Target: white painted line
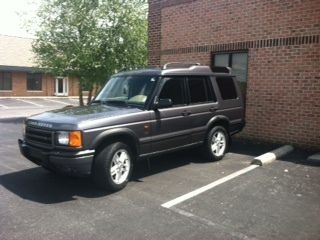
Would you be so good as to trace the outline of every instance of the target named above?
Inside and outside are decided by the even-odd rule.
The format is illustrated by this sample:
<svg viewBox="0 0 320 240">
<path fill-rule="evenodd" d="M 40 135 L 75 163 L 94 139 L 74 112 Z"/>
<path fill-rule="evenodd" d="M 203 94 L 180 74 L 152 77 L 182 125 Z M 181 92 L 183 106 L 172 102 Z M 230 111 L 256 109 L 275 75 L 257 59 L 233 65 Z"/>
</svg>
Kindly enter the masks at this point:
<svg viewBox="0 0 320 240">
<path fill-rule="evenodd" d="M 5 109 L 9 109 L 10 108 L 4 105 L 0 104 L 0 108 L 1 107 Z"/>
<path fill-rule="evenodd" d="M 238 171 L 231 174 L 213 182 L 207 185 L 197 189 L 193 191 L 183 195 L 177 198 L 167 202 L 161 205 L 161 206 L 165 208 L 169 208 L 187 200 L 196 196 L 217 186 L 232 179 L 248 172 L 260 166 L 258 165 L 250 165 L 250 166 Z"/>
<path fill-rule="evenodd" d="M 61 101 L 49 99 L 45 98 L 44 100 L 54 102 L 61 104 L 67 105 L 71 105 L 68 103 L 66 103 Z"/>
<path fill-rule="evenodd" d="M 44 106 L 33 102 L 21 99 L 17 99 L 17 100 L 27 103 L 40 107 L 44 107 Z"/>
</svg>

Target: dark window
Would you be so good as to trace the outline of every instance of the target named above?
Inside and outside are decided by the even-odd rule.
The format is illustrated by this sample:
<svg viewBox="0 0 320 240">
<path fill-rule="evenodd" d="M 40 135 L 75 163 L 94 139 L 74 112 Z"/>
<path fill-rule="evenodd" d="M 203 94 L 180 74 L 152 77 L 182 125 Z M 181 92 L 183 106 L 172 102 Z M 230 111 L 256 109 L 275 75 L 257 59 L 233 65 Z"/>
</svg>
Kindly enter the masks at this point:
<svg viewBox="0 0 320 240">
<path fill-rule="evenodd" d="M 164 87 L 163 87 L 159 96 L 160 99 L 164 99 L 168 98 L 172 100 L 173 104 L 174 105 L 178 105 L 185 104 L 184 89 L 184 78 L 178 77 L 172 77 L 174 78 L 169 78 L 165 83 Z"/>
<path fill-rule="evenodd" d="M 237 79 L 240 83 L 240 87 L 243 94 L 245 97 L 246 92 L 247 80 L 247 75 L 248 57 L 248 53 L 246 52 L 232 52 L 230 53 L 219 53 L 213 54 L 213 66 L 219 66 L 230 67 L 232 72 L 237 78 Z"/>
<path fill-rule="evenodd" d="M 204 77 L 191 77 L 188 79 L 188 83 L 190 95 L 190 102 L 193 103 L 198 103 L 210 101 L 215 101 L 215 97 L 213 93 L 209 87 L 210 87 L 211 82 L 208 81 L 210 80 Z"/>
<path fill-rule="evenodd" d="M 229 77 L 217 77 L 216 79 L 218 86 L 220 90 L 221 96 L 223 100 L 234 99 L 238 98 L 237 97 L 237 95 L 234 83 L 233 78 Z"/>
<path fill-rule="evenodd" d="M 41 91 L 42 89 L 42 74 L 38 73 L 28 73 L 27 76 L 27 90 L 34 91 Z"/>
<path fill-rule="evenodd" d="M 8 91 L 12 90 L 12 76 L 10 72 L 0 72 L 0 90 L 10 90 Z"/>
</svg>

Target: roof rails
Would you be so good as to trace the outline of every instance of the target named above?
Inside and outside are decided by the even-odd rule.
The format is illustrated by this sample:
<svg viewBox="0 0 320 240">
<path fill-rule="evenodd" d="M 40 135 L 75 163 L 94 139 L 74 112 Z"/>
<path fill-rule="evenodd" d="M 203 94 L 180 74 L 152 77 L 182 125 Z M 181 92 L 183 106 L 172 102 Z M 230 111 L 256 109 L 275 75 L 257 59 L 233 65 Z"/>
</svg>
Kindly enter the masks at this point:
<svg viewBox="0 0 320 240">
<path fill-rule="evenodd" d="M 164 64 L 163 68 L 164 70 L 168 69 L 179 68 L 188 68 L 194 66 L 198 66 L 202 65 L 199 63 L 188 63 L 174 62 L 170 62 L 165 64 Z"/>
</svg>

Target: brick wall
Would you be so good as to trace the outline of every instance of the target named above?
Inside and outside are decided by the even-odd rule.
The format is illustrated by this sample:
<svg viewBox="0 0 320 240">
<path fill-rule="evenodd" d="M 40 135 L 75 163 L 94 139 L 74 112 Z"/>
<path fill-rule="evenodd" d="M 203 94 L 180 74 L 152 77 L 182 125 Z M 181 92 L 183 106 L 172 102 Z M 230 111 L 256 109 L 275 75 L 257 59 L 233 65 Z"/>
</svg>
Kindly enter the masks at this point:
<svg viewBox="0 0 320 240">
<path fill-rule="evenodd" d="M 44 74 L 42 78 L 42 90 L 40 91 L 28 91 L 27 88 L 27 73 L 25 72 L 12 72 L 12 91 L 0 91 L 0 97 L 7 96 L 54 96 L 55 90 L 55 77 L 54 77 L 50 75 Z M 69 78 L 69 96 L 78 96 L 79 86 L 79 81 L 75 78 Z"/>
<path fill-rule="evenodd" d="M 248 68 L 248 81 L 246 115 L 247 126 L 241 135 L 248 138 L 283 143 L 293 143 L 305 147 L 320 148 L 320 0 L 275 0 L 271 1 L 251 0 L 232 1 L 222 0 L 189 0 L 157 1 L 149 1 L 151 10 L 149 18 L 153 27 L 149 32 L 151 44 L 149 61 L 151 65 L 161 65 L 167 62 L 176 61 L 186 61 L 199 62 L 203 64 L 211 64 L 211 53 L 238 50 L 248 50 L 249 59 Z M 154 29 L 161 29 L 161 36 L 157 35 Z M 160 52 L 160 57 L 155 57 L 157 51 Z M 155 12 L 159 15 L 155 18 Z"/>
</svg>

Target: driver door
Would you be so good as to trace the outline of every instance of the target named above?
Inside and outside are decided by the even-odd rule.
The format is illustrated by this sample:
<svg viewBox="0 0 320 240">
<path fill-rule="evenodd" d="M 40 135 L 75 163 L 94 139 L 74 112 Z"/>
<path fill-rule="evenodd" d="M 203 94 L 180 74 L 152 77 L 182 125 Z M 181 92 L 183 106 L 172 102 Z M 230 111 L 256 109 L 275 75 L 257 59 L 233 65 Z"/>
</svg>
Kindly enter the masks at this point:
<svg viewBox="0 0 320 240">
<path fill-rule="evenodd" d="M 159 152 L 177 148 L 188 144 L 192 141 L 190 139 L 191 133 L 191 123 L 189 110 L 189 106 L 187 105 L 186 88 L 186 79 L 183 77 L 168 77 L 163 80 L 162 87 L 160 87 L 160 90 L 157 95 L 159 99 L 171 99 L 173 103 L 171 107 L 157 109 L 153 111 L 152 116 L 153 119 L 152 124 L 152 131 L 153 135 L 152 140 L 152 152 Z"/>
</svg>

